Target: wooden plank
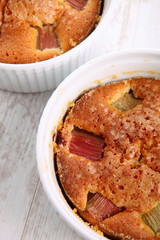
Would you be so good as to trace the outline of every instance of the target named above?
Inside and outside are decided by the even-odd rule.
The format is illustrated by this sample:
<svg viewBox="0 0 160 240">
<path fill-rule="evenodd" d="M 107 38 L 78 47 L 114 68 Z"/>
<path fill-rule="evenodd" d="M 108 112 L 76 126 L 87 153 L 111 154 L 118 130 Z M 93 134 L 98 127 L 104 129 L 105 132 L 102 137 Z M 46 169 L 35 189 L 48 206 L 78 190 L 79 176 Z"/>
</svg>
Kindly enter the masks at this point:
<svg viewBox="0 0 160 240">
<path fill-rule="evenodd" d="M 56 212 L 55 210 L 47 198 L 46 195 L 43 190 L 42 187 L 41 183 L 39 183 L 38 186 L 30 211 L 26 224 L 21 240 L 36 240 L 34 239 L 41 240 L 72 240 L 84 240 L 76 234 L 60 217 Z"/>
<path fill-rule="evenodd" d="M 108 12 L 108 20 L 106 17 L 106 22 L 103 28 L 103 41 L 101 44 L 102 54 L 112 51 L 124 49 L 143 48 L 155 48 L 160 49 L 160 43 L 159 45 L 160 35 L 160 16 L 159 18 L 160 1 L 158 0 L 111 0 L 111 7 Z"/>
<path fill-rule="evenodd" d="M 36 137 L 39 120 L 43 109 L 51 93 L 51 92 L 32 94 L 21 94 L 9 93 L 4 91 L 0 91 L 0 179 L 0 239 L 3 240 L 75 240 L 82 240 L 59 216 L 52 207 L 42 189 L 37 171 L 35 152 Z M 112 0 L 114 8 L 108 16 L 108 20 L 103 30 L 103 34 L 102 53 L 120 49 L 137 48 L 155 48 L 160 49 L 160 23 L 159 18 L 160 0 Z"/>
<path fill-rule="evenodd" d="M 52 92 L 36 94 L 18 94 L 0 91 L 0 142 L 0 240 L 15 240 L 20 239 L 33 198 L 36 187 L 39 180 L 36 163 L 35 152 L 35 148 L 37 128 L 42 111 L 51 93 Z"/>
</svg>

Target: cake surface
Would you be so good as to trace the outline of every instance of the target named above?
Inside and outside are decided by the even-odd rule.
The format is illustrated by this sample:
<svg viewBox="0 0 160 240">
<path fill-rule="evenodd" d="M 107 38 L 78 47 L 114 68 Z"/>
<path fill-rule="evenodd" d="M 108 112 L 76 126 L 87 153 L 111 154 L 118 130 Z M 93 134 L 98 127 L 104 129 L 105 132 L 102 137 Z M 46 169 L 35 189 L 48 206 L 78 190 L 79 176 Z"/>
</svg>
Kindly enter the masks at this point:
<svg viewBox="0 0 160 240">
<path fill-rule="evenodd" d="M 0 62 L 7 63 L 30 63 L 45 60 L 59 55 L 69 50 L 77 45 L 87 37 L 93 30 L 97 22 L 101 5 L 101 0 L 45 0 L 41 1 L 35 0 L 26 0 L 22 1 L 16 0 L 2 0 L 0 3 Z"/>
<path fill-rule="evenodd" d="M 160 80 L 140 78 L 136 78 L 128 80 L 110 84 L 96 88 L 83 95 L 74 105 L 69 111 L 59 132 L 59 139 L 57 145 L 57 163 L 59 176 L 63 189 L 70 200 L 78 210 L 79 214 L 87 221 L 96 226 L 107 236 L 125 239 L 160 239 Z"/>
</svg>

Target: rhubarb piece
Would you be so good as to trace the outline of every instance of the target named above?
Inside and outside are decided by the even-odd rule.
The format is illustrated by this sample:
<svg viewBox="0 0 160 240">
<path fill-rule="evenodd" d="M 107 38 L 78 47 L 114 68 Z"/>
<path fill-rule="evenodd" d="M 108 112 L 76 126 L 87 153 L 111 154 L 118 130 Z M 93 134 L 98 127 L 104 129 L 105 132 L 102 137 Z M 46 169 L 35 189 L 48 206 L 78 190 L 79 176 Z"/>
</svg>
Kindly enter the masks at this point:
<svg viewBox="0 0 160 240">
<path fill-rule="evenodd" d="M 87 203 L 86 212 L 88 212 L 92 217 L 100 222 L 107 218 L 108 218 L 124 210 L 124 208 L 122 207 L 117 207 L 113 202 L 106 198 L 101 195 L 102 194 L 97 193 L 95 194 L 90 194 L 89 199 Z"/>
<path fill-rule="evenodd" d="M 52 26 L 45 26 L 42 28 L 38 28 L 37 46 L 37 49 L 41 50 L 41 51 L 47 48 L 49 49 L 52 48 L 58 48 L 59 46 L 58 40 L 55 32 L 54 31 Z"/>
<path fill-rule="evenodd" d="M 151 228 L 156 234 L 159 233 L 160 233 L 160 203 L 158 203 L 158 205 L 152 209 L 152 210 L 147 213 L 143 214 L 142 217 L 143 222 Z"/>
<path fill-rule="evenodd" d="M 84 8 L 88 0 L 66 0 L 71 6 L 72 7 L 79 11 L 82 11 Z"/>
<path fill-rule="evenodd" d="M 102 157 L 103 150 L 104 144 L 104 139 L 101 137 L 80 129 L 76 128 L 72 131 L 72 136 L 69 145 L 69 151 L 74 154 L 84 157 L 90 160 L 96 161 L 101 159 Z"/>
<path fill-rule="evenodd" d="M 122 112 L 132 109 L 136 106 L 140 104 L 141 104 L 142 100 L 138 98 L 135 97 L 133 93 L 133 91 L 128 92 L 130 93 L 126 93 L 119 98 L 119 99 L 112 103 L 112 106 L 116 108 Z"/>
</svg>

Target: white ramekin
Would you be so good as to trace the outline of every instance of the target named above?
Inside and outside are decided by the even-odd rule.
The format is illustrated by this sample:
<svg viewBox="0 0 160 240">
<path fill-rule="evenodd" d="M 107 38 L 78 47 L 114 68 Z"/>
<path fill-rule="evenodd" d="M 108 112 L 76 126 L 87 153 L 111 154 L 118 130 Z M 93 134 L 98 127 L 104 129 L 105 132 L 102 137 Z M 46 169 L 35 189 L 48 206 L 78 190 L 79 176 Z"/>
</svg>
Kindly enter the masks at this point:
<svg viewBox="0 0 160 240">
<path fill-rule="evenodd" d="M 57 57 L 44 61 L 35 63 L 25 64 L 10 64 L 0 63 L 0 89 L 2 89 L 17 92 L 37 92 L 49 90 L 56 88 L 62 80 L 74 70 L 81 65 L 94 57 L 98 56 L 101 52 L 102 28 L 109 11 L 110 5 L 111 0 L 105 0 L 104 5 L 103 11 L 102 18 L 96 29 L 81 43 L 77 46 L 69 51 Z"/>
<path fill-rule="evenodd" d="M 57 131 L 57 127 L 65 114 L 68 107 L 68 103 L 75 101 L 81 94 L 90 89 L 94 88 L 100 84 L 108 83 L 138 76 L 147 77 L 160 78 L 160 51 L 148 50 L 128 50 L 107 54 L 90 61 L 76 70 L 63 81 L 55 91 L 49 100 L 41 118 L 37 136 L 37 160 L 40 177 L 42 183 L 45 191 L 47 193 L 48 197 L 53 205 L 63 218 L 78 232 L 86 239 L 93 240 L 106 240 L 107 238 L 101 236 L 90 228 L 74 214 L 70 207 L 65 200 L 63 196 L 57 181 L 53 161 L 53 157 L 54 149 L 52 149 L 52 137 Z"/>
</svg>

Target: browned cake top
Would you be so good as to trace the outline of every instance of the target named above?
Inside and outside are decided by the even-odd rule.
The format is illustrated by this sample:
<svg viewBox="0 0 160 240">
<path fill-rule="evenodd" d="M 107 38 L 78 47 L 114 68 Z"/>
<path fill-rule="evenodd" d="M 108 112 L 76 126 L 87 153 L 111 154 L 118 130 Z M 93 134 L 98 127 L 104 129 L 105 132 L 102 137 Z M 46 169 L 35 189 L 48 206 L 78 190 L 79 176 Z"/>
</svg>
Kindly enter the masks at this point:
<svg viewBox="0 0 160 240">
<path fill-rule="evenodd" d="M 100 9 L 101 0 L 49 0 L 37 1 L 39 0 L 26 0 L 22 1 L 16 0 L 2 0 L 0 3 L 0 62 L 11 63 L 26 63 L 40 61 L 59 55 L 62 53 L 67 51 L 81 42 L 91 33 L 96 24 Z"/>
<path fill-rule="evenodd" d="M 154 208 L 160 201 L 160 81 L 158 80 L 137 78 L 100 87 L 90 91 L 80 98 L 69 112 L 64 122 L 61 132 L 60 142 L 58 146 L 57 160 L 60 179 L 65 192 L 78 209 L 83 212 L 87 207 L 87 198 L 89 193 L 98 193 L 113 203 L 116 207 L 117 214 L 123 207 L 123 212 L 115 215 L 111 218 L 106 218 L 105 222 L 106 226 L 114 232 L 118 232 L 119 227 L 112 229 L 113 226 L 118 226 L 115 219 L 119 219 L 121 215 L 128 217 L 128 223 L 134 221 L 133 228 L 137 229 L 132 236 L 136 238 L 136 234 L 144 228 L 144 224 L 141 220 L 141 216 Z M 149 227 L 143 236 L 148 236 Z M 149 239 L 153 237 L 151 233 Z M 160 225 L 158 230 L 160 233 Z M 127 228 L 130 229 L 131 225 Z"/>
</svg>

